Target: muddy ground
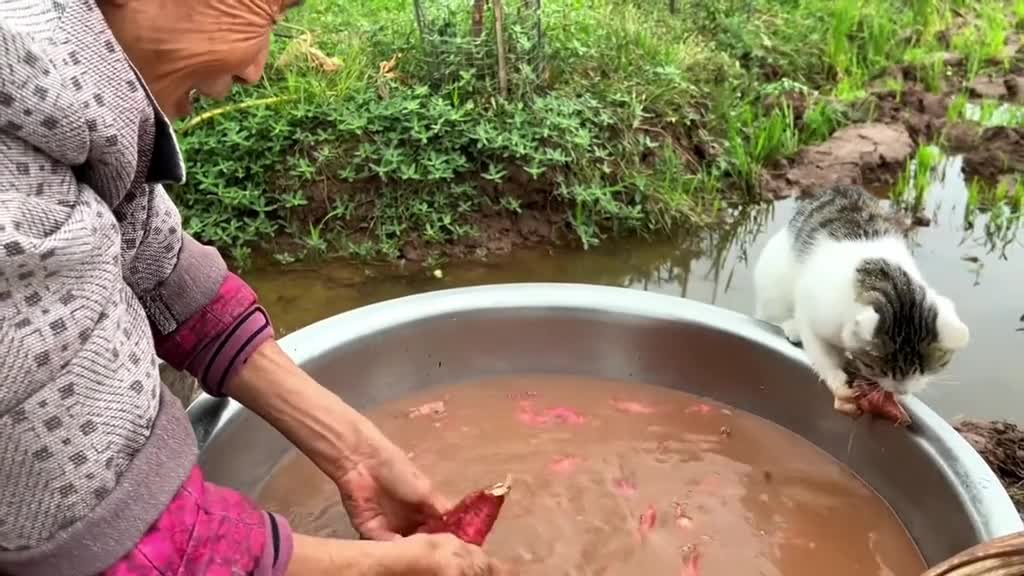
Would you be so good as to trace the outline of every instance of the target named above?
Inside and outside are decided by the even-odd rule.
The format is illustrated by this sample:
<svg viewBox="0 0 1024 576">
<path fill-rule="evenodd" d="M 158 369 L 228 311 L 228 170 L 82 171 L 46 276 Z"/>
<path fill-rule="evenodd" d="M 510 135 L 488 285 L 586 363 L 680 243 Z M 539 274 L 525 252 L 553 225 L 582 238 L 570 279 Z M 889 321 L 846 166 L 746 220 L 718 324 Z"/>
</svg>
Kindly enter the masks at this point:
<svg viewBox="0 0 1024 576">
<path fill-rule="evenodd" d="M 998 476 L 1020 512 L 1024 515 L 1024 430 L 1015 424 L 1004 421 L 987 422 L 964 419 L 954 423 L 954 427 L 980 454 Z"/>
<path fill-rule="evenodd" d="M 803 149 L 794 160 L 781 162 L 771 169 L 761 191 L 772 198 L 809 194 L 833 184 L 856 184 L 875 189 L 883 189 L 893 185 L 918 146 L 935 143 L 948 153 L 964 156 L 964 174 L 967 181 L 977 178 L 989 181 L 1024 170 L 1024 128 L 984 127 L 969 121 L 950 121 L 947 111 L 956 93 L 934 94 L 911 82 L 898 91 L 877 91 L 855 110 L 854 115 L 860 121 L 838 131 L 827 142 Z M 970 85 L 969 93 L 975 97 L 1014 103 L 1024 100 L 1024 78 L 1015 75 L 1002 78 L 982 77 Z"/>
</svg>

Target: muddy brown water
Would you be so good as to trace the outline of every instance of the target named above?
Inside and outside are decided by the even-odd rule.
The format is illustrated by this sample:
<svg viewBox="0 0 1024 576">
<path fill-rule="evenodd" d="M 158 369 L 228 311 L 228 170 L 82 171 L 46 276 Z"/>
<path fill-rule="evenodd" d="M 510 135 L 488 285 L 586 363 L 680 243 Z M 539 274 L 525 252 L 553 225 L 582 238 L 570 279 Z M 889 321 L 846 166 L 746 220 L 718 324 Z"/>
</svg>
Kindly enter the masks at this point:
<svg viewBox="0 0 1024 576">
<path fill-rule="evenodd" d="M 444 275 L 440 280 L 425 272 L 405 274 L 335 262 L 299 267 L 272 267 L 246 272 L 246 278 L 255 286 L 281 332 L 287 333 L 321 319 L 374 302 L 425 291 L 482 284 L 533 281 L 579 282 L 621 286 L 695 299 L 746 313 L 753 311 L 751 272 L 756 256 L 771 234 L 785 224 L 793 210 L 793 199 L 739 213 L 736 225 L 700 235 L 654 241 L 609 242 L 589 251 L 565 249 L 524 250 L 485 262 L 452 263 L 441 267 Z M 966 189 L 960 173 L 960 163 L 955 159 L 948 163 L 943 178 L 929 189 L 928 212 L 933 221 L 930 227 L 916 229 L 912 236 L 914 253 L 928 281 L 953 299 L 972 332 L 970 346 L 955 358 L 948 370 L 919 397 L 947 418 L 965 415 L 973 418 L 1021 420 L 1024 415 L 1024 387 L 1020 375 L 1024 373 L 1024 332 L 1018 331 L 1024 311 L 1024 255 L 1018 237 L 997 238 L 985 232 L 985 218 L 980 216 L 972 230 L 964 226 Z"/>
<path fill-rule="evenodd" d="M 652 386 L 565 377 L 525 376 L 459 384 L 427 391 L 378 407 L 368 414 L 389 436 L 406 449 L 445 494 L 462 495 L 511 477 L 513 487 L 486 546 L 491 553 L 518 566 L 521 576 L 656 574 L 692 576 L 813 576 L 918 575 L 926 569 L 923 560 L 895 515 L 875 493 L 841 465 L 808 442 L 765 420 L 685 393 Z M 276 470 L 257 497 L 264 506 L 288 516 L 297 531 L 321 535 L 351 536 L 333 484 L 306 458 L 295 455 Z"/>
</svg>

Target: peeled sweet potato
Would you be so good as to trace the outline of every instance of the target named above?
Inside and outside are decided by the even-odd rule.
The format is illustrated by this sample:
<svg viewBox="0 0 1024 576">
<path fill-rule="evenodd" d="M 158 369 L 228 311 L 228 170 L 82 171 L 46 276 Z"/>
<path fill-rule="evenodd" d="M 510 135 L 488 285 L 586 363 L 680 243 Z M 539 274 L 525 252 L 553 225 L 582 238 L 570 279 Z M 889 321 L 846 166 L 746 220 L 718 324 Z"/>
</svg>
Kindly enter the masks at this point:
<svg viewBox="0 0 1024 576">
<path fill-rule="evenodd" d="M 481 546 L 494 526 L 506 496 L 511 490 L 510 478 L 489 488 L 471 493 L 465 497 L 449 511 L 427 522 L 416 531 L 420 533 L 450 533 L 468 543 Z"/>
<path fill-rule="evenodd" d="M 861 411 L 867 414 L 875 415 L 888 420 L 898 426 L 907 427 L 911 422 L 909 415 L 896 399 L 893 393 L 882 388 L 875 382 L 856 381 L 852 384 L 856 395 L 856 402 Z"/>
</svg>

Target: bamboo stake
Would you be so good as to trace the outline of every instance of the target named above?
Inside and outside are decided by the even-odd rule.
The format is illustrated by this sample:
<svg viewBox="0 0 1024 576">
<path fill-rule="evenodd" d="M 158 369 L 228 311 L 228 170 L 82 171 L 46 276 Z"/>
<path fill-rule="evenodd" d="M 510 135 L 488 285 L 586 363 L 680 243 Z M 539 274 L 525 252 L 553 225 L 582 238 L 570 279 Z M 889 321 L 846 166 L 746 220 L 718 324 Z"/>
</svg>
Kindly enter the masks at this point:
<svg viewBox="0 0 1024 576">
<path fill-rule="evenodd" d="M 485 16 L 487 4 L 487 0 L 474 0 L 473 5 L 471 21 L 471 35 L 473 39 L 480 39 L 483 33 Z"/>
<path fill-rule="evenodd" d="M 508 97 L 508 81 L 507 72 L 506 51 L 504 33 L 504 13 L 502 0 L 493 0 L 492 4 L 495 17 L 495 25 L 498 68 L 499 93 L 502 98 Z"/>
</svg>

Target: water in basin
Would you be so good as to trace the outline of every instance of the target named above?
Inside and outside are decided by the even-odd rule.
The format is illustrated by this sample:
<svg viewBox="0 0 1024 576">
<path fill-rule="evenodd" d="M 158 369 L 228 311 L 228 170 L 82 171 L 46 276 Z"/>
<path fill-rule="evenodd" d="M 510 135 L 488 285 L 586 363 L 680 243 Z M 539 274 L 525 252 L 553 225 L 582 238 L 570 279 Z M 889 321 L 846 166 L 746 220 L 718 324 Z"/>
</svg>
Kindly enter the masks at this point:
<svg viewBox="0 0 1024 576">
<path fill-rule="evenodd" d="M 926 566 L 900 521 L 881 498 L 843 466 L 805 440 L 756 416 L 681 392 L 658 387 L 565 377 L 523 376 L 430 389 L 369 411 L 372 418 L 452 499 L 502 480 L 511 473 L 514 488 L 486 547 L 493 554 L 520 566 L 522 576 L 650 574 L 697 576 L 815 576 L 918 575 Z M 279 465 L 258 494 L 260 503 L 287 516 L 297 530 L 312 534 L 353 537 L 333 484 L 302 456 L 296 453 Z M 653 528 L 644 529 L 640 518 L 654 510 Z"/>
</svg>

